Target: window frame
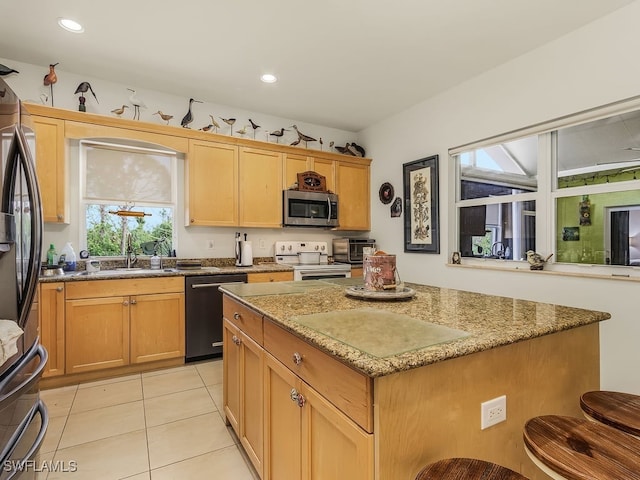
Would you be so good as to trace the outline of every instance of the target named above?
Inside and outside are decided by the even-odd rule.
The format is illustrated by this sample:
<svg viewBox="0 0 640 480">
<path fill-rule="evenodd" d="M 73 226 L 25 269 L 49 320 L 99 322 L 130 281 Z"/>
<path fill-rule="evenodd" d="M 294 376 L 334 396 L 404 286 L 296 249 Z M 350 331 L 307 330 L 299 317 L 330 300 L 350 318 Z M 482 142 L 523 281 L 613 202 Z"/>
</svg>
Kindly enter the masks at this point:
<svg viewBox="0 0 640 480">
<path fill-rule="evenodd" d="M 602 276 L 604 278 L 618 278 L 630 276 L 624 272 L 621 276 L 620 269 L 640 270 L 639 267 L 619 265 L 587 264 L 554 261 L 557 251 L 557 203 L 559 198 L 606 193 L 640 190 L 640 179 L 592 185 L 559 188 L 557 174 L 558 168 L 556 131 L 614 116 L 640 110 L 640 96 L 634 97 L 562 117 L 448 149 L 453 184 L 450 190 L 450 217 L 454 220 L 449 230 L 449 241 L 452 251 L 460 251 L 460 207 L 530 200 L 536 200 L 536 251 L 554 255 L 548 263 L 549 269 L 559 273 Z M 523 193 L 476 199 L 462 200 L 460 190 L 462 175 L 460 164 L 455 157 L 469 151 L 523 138 L 537 134 L 538 140 L 538 187 L 536 192 Z M 526 261 L 463 257 L 463 262 L 468 265 L 480 267 L 489 265 L 510 269 L 523 269 Z"/>
<path fill-rule="evenodd" d="M 170 156 L 171 194 L 171 202 L 147 202 L 134 204 L 137 209 L 144 209 L 144 207 L 157 208 L 170 208 L 172 212 L 172 234 L 171 243 L 173 251 L 177 249 L 177 234 L 178 184 L 178 152 L 167 148 L 144 142 L 127 143 L 125 139 L 116 139 L 107 141 L 94 139 L 81 139 L 78 144 L 79 153 L 78 180 L 78 213 L 79 235 L 81 244 L 86 244 L 87 240 L 86 210 L 88 205 L 113 205 L 115 201 L 89 200 L 84 197 L 86 182 L 86 152 L 85 145 L 92 146 L 103 146 L 112 149 L 132 150 L 141 152 L 152 153 Z M 96 256 L 95 258 L 108 260 L 125 258 L 123 255 L 114 255 L 110 256 Z M 140 253 L 139 257 L 143 258 L 148 257 Z"/>
</svg>

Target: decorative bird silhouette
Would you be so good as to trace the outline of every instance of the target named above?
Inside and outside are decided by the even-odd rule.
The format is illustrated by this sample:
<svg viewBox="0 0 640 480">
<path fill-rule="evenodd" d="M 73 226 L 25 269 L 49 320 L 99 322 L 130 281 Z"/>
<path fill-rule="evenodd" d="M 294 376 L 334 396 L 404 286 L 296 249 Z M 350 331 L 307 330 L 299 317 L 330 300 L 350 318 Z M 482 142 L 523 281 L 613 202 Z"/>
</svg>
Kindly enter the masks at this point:
<svg viewBox="0 0 640 480">
<path fill-rule="evenodd" d="M 301 139 L 299 138 L 290 143 L 291 146 L 296 146 L 300 143 Z"/>
<path fill-rule="evenodd" d="M 324 142 L 323 141 L 322 137 L 319 137 L 319 142 L 321 151 L 322 151 Z"/>
<path fill-rule="evenodd" d="M 276 137 L 276 143 L 278 143 L 280 138 L 283 136 L 284 132 L 284 131 L 288 131 L 287 129 L 283 128 L 281 128 L 281 129 L 273 131 L 268 135 Z"/>
<path fill-rule="evenodd" d="M 331 148 L 333 148 L 335 144 L 335 143 L 334 141 L 330 141 L 329 146 Z"/>
<path fill-rule="evenodd" d="M 215 127 L 213 124 L 209 124 L 198 130 L 206 132 L 211 130 L 212 128 L 216 128 Z"/>
<path fill-rule="evenodd" d="M 12 73 L 19 73 L 18 71 L 12 68 L 6 66 L 2 64 L 0 64 L 0 76 L 4 76 L 8 75 Z"/>
<path fill-rule="evenodd" d="M 231 136 L 233 136 L 233 126 L 236 121 L 236 119 L 234 118 L 224 119 L 226 118 L 220 117 L 223 121 L 231 127 Z"/>
<path fill-rule="evenodd" d="M 553 253 L 548 256 L 544 258 L 539 254 L 531 250 L 526 251 L 527 260 L 530 265 L 530 270 L 542 270 L 544 265 L 553 255 Z"/>
<path fill-rule="evenodd" d="M 74 94 L 78 94 L 79 92 L 83 97 L 85 92 L 86 94 L 88 90 L 89 91 L 90 91 L 98 103 L 99 103 L 98 99 L 89 82 L 84 81 L 79 84 L 74 93 Z"/>
<path fill-rule="evenodd" d="M 250 119 L 248 119 L 250 123 L 252 128 L 253 128 L 253 137 L 255 140 L 256 130 L 260 128 L 261 128 L 261 126 L 256 124 L 256 123 L 252 121 L 252 119 L 248 118 Z"/>
<path fill-rule="evenodd" d="M 353 155 L 353 154 L 349 149 L 349 143 L 347 143 L 344 147 L 336 145 L 334 147 L 339 153 L 347 155 Z"/>
<path fill-rule="evenodd" d="M 120 116 L 123 114 L 126 108 L 130 108 L 126 105 L 122 105 L 122 107 L 111 110 L 111 113 L 113 113 L 119 117 Z"/>
<path fill-rule="evenodd" d="M 139 120 L 140 118 L 140 108 L 146 108 L 146 104 L 140 99 L 138 98 L 136 94 L 136 90 L 128 88 L 126 89 L 132 92 L 132 93 L 129 98 L 130 103 L 134 106 L 134 114 L 133 119 L 135 119 Z"/>
<path fill-rule="evenodd" d="M 365 149 L 354 142 L 351 142 L 350 146 L 358 153 L 358 156 L 365 157 Z"/>
<path fill-rule="evenodd" d="M 211 119 L 211 123 L 215 129 L 216 134 L 218 130 L 218 129 L 222 128 L 220 126 L 215 119 L 213 115 L 209 115 Z"/>
<path fill-rule="evenodd" d="M 190 128 L 189 125 L 193 120 L 193 115 L 191 110 L 192 104 L 193 103 L 203 103 L 203 102 L 190 98 L 189 101 L 189 105 L 187 113 L 185 115 L 181 121 L 181 126 L 184 128 Z"/>
<path fill-rule="evenodd" d="M 162 120 L 166 122 L 167 126 L 169 123 L 169 122 L 173 117 L 173 115 L 164 114 L 162 111 L 159 110 L 152 115 L 159 115 Z"/>
<path fill-rule="evenodd" d="M 57 81 L 57 75 L 55 71 L 55 68 L 60 62 L 53 64 L 49 64 L 49 73 L 44 76 L 43 83 L 46 86 L 50 86 L 51 100 L 51 106 L 54 106 L 53 86 Z"/>
<path fill-rule="evenodd" d="M 251 125 L 246 125 L 236 132 L 240 135 L 243 136 L 247 133 L 247 128 Z"/>
<path fill-rule="evenodd" d="M 299 131 L 297 126 L 292 124 L 291 128 L 292 128 L 297 132 L 299 139 L 300 140 L 305 142 L 305 148 L 307 144 L 307 142 L 316 141 L 318 141 L 314 138 L 304 134 Z"/>
</svg>

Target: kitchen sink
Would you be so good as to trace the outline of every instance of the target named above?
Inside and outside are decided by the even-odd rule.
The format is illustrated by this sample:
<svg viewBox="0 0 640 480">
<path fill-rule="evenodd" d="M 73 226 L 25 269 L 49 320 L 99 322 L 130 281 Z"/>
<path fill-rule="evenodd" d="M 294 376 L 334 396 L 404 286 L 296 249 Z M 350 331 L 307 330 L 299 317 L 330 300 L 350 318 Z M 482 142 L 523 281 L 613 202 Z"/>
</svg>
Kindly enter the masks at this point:
<svg viewBox="0 0 640 480">
<path fill-rule="evenodd" d="M 156 270 L 141 268 L 118 268 L 111 270 L 102 270 L 93 272 L 81 271 L 71 275 L 76 276 L 91 276 L 95 277 L 112 276 L 118 276 L 132 274 L 157 274 L 174 272 L 178 271 L 176 269 L 168 268 L 164 269 Z"/>
</svg>

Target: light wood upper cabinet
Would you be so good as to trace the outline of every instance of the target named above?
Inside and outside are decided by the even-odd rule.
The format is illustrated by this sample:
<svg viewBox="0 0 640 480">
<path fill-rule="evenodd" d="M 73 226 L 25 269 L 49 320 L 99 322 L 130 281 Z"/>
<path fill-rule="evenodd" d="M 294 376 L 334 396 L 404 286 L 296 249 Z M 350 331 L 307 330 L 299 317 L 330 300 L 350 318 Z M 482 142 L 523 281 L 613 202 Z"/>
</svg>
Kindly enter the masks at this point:
<svg viewBox="0 0 640 480">
<path fill-rule="evenodd" d="M 241 147 L 239 154 L 239 174 L 241 187 L 239 193 L 239 225 L 246 227 L 260 227 L 277 228 L 282 225 L 282 193 L 283 189 L 282 180 L 282 154 L 278 152 Z"/>
<path fill-rule="evenodd" d="M 69 223 L 69 208 L 67 187 L 65 135 L 65 122 L 59 119 L 36 116 L 32 116 L 33 126 L 36 138 L 35 153 L 36 168 L 42 200 L 43 212 L 43 221 L 53 223 Z"/>
<path fill-rule="evenodd" d="M 297 182 L 297 174 L 307 171 L 314 171 L 325 177 L 327 189 L 331 191 L 335 191 L 335 160 L 326 158 L 312 156 L 293 154 L 288 153 L 284 155 L 283 169 L 284 175 L 284 181 L 283 188 L 287 189 Z"/>
<path fill-rule="evenodd" d="M 49 377 L 63 375 L 65 372 L 65 293 L 64 282 L 57 282 L 53 283 L 44 283 L 40 284 L 39 300 L 40 342 L 46 349 L 49 356 L 47 364 L 43 373 L 43 377 Z"/>
<path fill-rule="evenodd" d="M 186 189 L 185 196 L 187 200 L 186 225 L 215 226 L 238 226 L 238 147 L 233 145 L 191 140 L 189 144 L 189 152 L 186 164 Z"/>
<path fill-rule="evenodd" d="M 369 165 L 358 163 L 352 163 L 345 161 L 338 161 L 336 167 L 336 192 L 339 197 L 339 230 L 370 230 L 370 170 Z"/>
</svg>

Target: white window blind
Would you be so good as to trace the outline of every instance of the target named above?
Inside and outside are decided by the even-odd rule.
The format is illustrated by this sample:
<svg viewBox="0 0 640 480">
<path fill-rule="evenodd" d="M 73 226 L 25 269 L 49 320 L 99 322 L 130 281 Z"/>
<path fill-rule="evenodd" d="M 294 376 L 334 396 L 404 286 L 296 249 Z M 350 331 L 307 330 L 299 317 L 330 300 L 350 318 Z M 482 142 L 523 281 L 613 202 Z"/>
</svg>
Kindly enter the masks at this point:
<svg viewBox="0 0 640 480">
<path fill-rule="evenodd" d="M 175 152 L 139 147 L 89 141 L 82 141 L 81 146 L 83 161 L 84 180 L 83 197 L 86 202 L 110 202 L 116 204 L 170 204 L 174 202 L 173 171 L 176 156 Z"/>
</svg>

